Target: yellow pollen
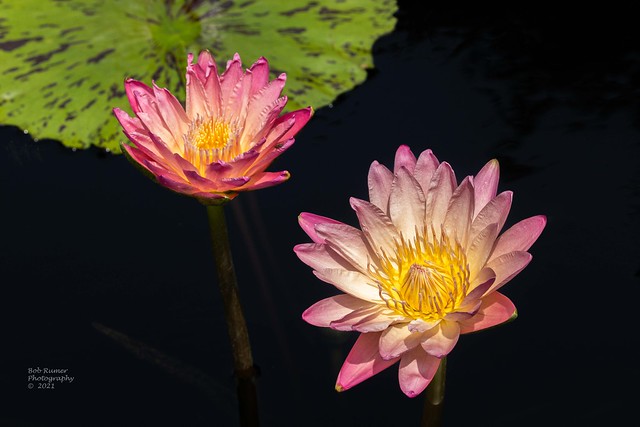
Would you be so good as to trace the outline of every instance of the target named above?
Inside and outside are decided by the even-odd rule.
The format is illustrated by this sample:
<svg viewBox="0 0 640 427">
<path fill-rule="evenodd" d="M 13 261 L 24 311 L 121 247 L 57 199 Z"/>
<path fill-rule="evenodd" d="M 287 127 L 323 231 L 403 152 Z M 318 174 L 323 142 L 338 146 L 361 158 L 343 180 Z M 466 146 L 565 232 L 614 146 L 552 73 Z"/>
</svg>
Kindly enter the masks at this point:
<svg viewBox="0 0 640 427">
<path fill-rule="evenodd" d="M 229 143 L 232 132 L 230 126 L 227 122 L 213 119 L 211 119 L 202 123 L 192 136 L 192 143 L 199 148 L 204 150 L 219 149 L 224 148 Z"/>
<path fill-rule="evenodd" d="M 220 118 L 209 117 L 204 119 L 198 117 L 191 124 L 187 133 L 183 136 L 184 142 L 184 158 L 194 165 L 203 177 L 208 165 L 217 161 L 229 162 L 240 154 L 240 149 L 238 142 L 240 132 L 236 123 L 226 121 Z"/>
<path fill-rule="evenodd" d="M 425 229 L 409 242 L 402 237 L 391 254 L 383 253 L 378 254 L 378 265 L 369 264 L 370 275 L 376 279 L 381 297 L 389 308 L 401 314 L 415 319 L 432 320 L 442 319 L 447 314 L 455 311 L 466 296 L 469 286 L 469 269 L 464 250 L 458 242 L 452 242 L 443 231 L 438 237 L 432 228 L 429 234 Z"/>
</svg>

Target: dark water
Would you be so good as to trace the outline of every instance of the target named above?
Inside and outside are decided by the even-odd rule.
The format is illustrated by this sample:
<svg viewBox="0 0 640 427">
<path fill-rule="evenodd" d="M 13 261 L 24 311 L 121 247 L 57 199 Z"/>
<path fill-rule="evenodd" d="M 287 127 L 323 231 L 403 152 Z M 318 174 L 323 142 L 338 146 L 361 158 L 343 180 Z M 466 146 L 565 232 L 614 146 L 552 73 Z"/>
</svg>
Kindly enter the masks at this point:
<svg viewBox="0 0 640 427">
<path fill-rule="evenodd" d="M 280 186 L 240 196 L 227 209 L 233 249 L 256 361 L 261 373 L 257 384 L 263 426 L 366 426 L 419 425 L 423 398 L 409 399 L 399 391 L 396 366 L 342 394 L 332 390 L 338 371 L 356 336 L 312 327 L 299 318 L 304 308 L 337 291 L 320 281 L 293 255 L 292 246 L 309 240 L 297 226 L 297 214 L 306 210 L 356 224 L 347 197 L 367 197 L 366 173 L 374 158 L 390 166 L 398 144 L 409 144 L 416 154 L 427 148 L 452 164 L 459 178 L 474 173 L 491 157 L 501 160 L 501 189 L 516 193 L 508 225 L 536 213 L 548 215 L 548 227 L 531 250 L 535 260 L 503 290 L 517 305 L 520 317 L 515 322 L 483 333 L 463 336 L 449 358 L 444 426 L 625 425 L 636 412 L 640 377 L 636 307 L 640 291 L 640 116 L 639 112 L 640 52 L 633 14 L 624 10 L 549 10 L 531 6 L 496 11 L 482 8 L 456 11 L 434 6 L 417 7 L 402 1 L 397 30 L 376 43 L 375 68 L 367 82 L 339 99 L 332 108 L 322 108 L 298 136 L 296 145 L 272 166 L 272 170 L 289 169 L 293 179 Z M 115 426 L 144 425 L 225 426 L 237 423 L 231 358 L 216 286 L 205 209 L 193 200 L 175 195 L 143 177 L 123 158 L 93 150 L 73 152 L 52 141 L 34 141 L 14 127 L 2 127 L 0 153 L 0 284 L 0 425 L 47 426 Z M 66 368 L 75 381 L 52 390 L 27 390 L 27 369 L 37 367 Z"/>
</svg>

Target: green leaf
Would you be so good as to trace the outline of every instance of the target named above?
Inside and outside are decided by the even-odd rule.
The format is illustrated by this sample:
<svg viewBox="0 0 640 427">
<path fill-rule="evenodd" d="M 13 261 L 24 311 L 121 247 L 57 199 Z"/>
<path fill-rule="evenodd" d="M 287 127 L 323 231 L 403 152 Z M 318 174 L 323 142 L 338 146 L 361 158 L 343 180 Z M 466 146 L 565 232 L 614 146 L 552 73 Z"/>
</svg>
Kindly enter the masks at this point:
<svg viewBox="0 0 640 427">
<path fill-rule="evenodd" d="M 317 109 L 330 103 L 339 95 L 364 81 L 367 68 L 372 67 L 371 46 L 378 37 L 394 30 L 396 5 L 395 0 L 333 0 L 329 1 L 273 0 L 254 1 L 154 0 L 20 0 L 0 0 L 0 123 L 19 126 L 34 137 L 59 140 L 68 147 L 86 148 L 92 145 L 119 152 L 119 143 L 124 137 L 111 111 L 113 107 L 128 108 L 122 81 L 129 77 L 168 88 L 180 99 L 184 99 L 184 74 L 187 53 L 209 49 L 222 66 L 238 51 L 247 67 L 262 55 L 269 60 L 274 76 L 285 71 L 289 77 L 284 91 L 290 98 L 289 109 L 310 105 Z"/>
</svg>

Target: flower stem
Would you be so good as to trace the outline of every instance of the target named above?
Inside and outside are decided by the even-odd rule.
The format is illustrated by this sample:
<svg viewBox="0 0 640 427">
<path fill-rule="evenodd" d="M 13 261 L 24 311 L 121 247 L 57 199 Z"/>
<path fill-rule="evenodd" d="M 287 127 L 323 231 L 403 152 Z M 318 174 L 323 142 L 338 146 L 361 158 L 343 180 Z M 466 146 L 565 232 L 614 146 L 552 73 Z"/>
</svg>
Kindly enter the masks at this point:
<svg viewBox="0 0 640 427">
<path fill-rule="evenodd" d="M 255 382 L 256 373 L 254 366 L 248 332 L 238 293 L 237 280 L 232 258 L 223 205 L 206 205 L 214 256 L 217 270 L 219 288 L 222 298 L 229 337 L 232 350 L 235 373 L 237 378 L 237 393 L 239 402 L 240 420 L 241 426 L 259 426 L 258 419 L 257 396 Z"/>
<path fill-rule="evenodd" d="M 446 369 L 447 357 L 443 357 L 436 373 L 426 390 L 426 395 L 421 427 L 438 427 L 442 425 L 442 412 L 444 400 Z"/>
</svg>

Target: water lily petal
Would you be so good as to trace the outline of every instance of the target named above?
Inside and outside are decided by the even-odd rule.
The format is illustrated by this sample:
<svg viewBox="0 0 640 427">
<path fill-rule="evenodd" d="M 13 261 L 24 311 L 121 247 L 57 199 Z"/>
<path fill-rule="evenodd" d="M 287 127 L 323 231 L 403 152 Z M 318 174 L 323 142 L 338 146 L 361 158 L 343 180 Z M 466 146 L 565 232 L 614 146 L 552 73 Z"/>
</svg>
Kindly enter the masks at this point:
<svg viewBox="0 0 640 427">
<path fill-rule="evenodd" d="M 438 167 L 434 173 L 430 183 L 426 196 L 426 223 L 432 225 L 434 229 L 439 231 L 446 215 L 450 200 L 456 185 L 456 181 L 454 173 L 450 166 L 447 162 L 443 162 Z"/>
<path fill-rule="evenodd" d="M 396 152 L 394 164 L 394 175 L 397 174 L 402 167 L 406 168 L 413 175 L 416 163 L 416 158 L 415 156 L 407 145 L 401 145 Z"/>
<path fill-rule="evenodd" d="M 459 322 L 460 328 L 460 333 L 463 334 L 474 332 L 501 324 L 514 316 L 516 312 L 514 304 L 505 296 L 497 291 L 484 297 L 480 308 L 476 314 L 471 318 L 467 320 Z"/>
<path fill-rule="evenodd" d="M 367 309 L 376 305 L 347 294 L 340 294 L 322 300 L 314 304 L 303 313 L 302 318 L 307 322 L 313 325 L 321 327 L 330 327 L 331 322 L 338 320 L 357 310 Z"/>
<path fill-rule="evenodd" d="M 218 74 L 217 64 L 209 51 L 204 50 L 199 55 L 197 64 L 203 72 L 205 95 L 205 101 L 212 116 L 216 117 L 221 116 L 221 105 L 222 101 L 221 94 L 220 82 Z"/>
<path fill-rule="evenodd" d="M 198 118 L 203 118 L 210 117 L 213 113 L 209 110 L 210 106 L 206 102 L 207 97 L 203 83 L 195 71 L 195 65 L 191 63 L 192 59 L 190 57 L 186 75 L 186 114 L 190 120 L 194 120 Z"/>
<path fill-rule="evenodd" d="M 161 115 L 155 105 L 156 103 L 155 99 L 146 94 L 141 94 L 136 92 L 136 96 L 140 105 L 145 109 L 136 114 L 143 126 L 148 132 L 157 136 L 170 151 L 174 152 L 179 149 L 181 150 L 180 145 L 175 139 L 173 134 L 168 128 Z"/>
<path fill-rule="evenodd" d="M 325 239 L 317 234 L 315 229 L 316 225 L 323 224 L 343 224 L 336 220 L 326 217 L 310 213 L 304 212 L 298 216 L 298 221 L 301 227 L 314 242 L 319 243 L 325 243 Z"/>
<path fill-rule="evenodd" d="M 420 344 L 423 350 L 433 356 L 441 358 L 447 355 L 455 346 L 458 340 L 460 333 L 460 327 L 458 322 L 444 320 L 438 324 L 438 326 L 424 333 L 429 336 Z"/>
<path fill-rule="evenodd" d="M 500 288 L 509 281 L 527 266 L 532 259 L 532 255 L 530 253 L 522 251 L 514 251 L 500 256 L 489 261 L 486 266 L 492 269 L 496 274 L 495 282 L 487 292 L 487 294 L 495 291 Z"/>
<path fill-rule="evenodd" d="M 288 171 L 281 171 L 279 172 L 267 172 L 257 173 L 251 176 L 249 182 L 242 185 L 238 185 L 237 191 L 244 191 L 261 189 L 270 187 L 281 183 L 289 179 L 290 175 Z"/>
<path fill-rule="evenodd" d="M 168 174 L 155 175 L 159 183 L 167 188 L 176 192 L 185 194 L 190 195 L 199 192 L 200 190 L 191 185 L 180 180 L 177 180 L 175 176 L 172 176 Z"/>
<path fill-rule="evenodd" d="M 499 178 L 499 164 L 497 160 L 493 159 L 488 162 L 478 173 L 474 178 L 473 181 L 475 193 L 475 207 L 473 217 L 475 218 L 488 202 L 496 197 Z"/>
<path fill-rule="evenodd" d="M 424 340 L 425 334 L 421 332 L 411 332 L 408 327 L 407 323 L 402 323 L 400 324 L 392 325 L 383 332 L 380 339 L 379 347 L 380 355 L 383 359 L 387 360 L 399 357 L 404 353 L 418 346 Z"/>
<path fill-rule="evenodd" d="M 396 363 L 398 359 L 383 360 L 380 356 L 378 348 L 378 344 L 381 332 L 373 332 L 371 333 L 361 333 L 347 357 L 339 373 L 336 384 L 336 391 L 342 391 L 347 390 Z"/>
<path fill-rule="evenodd" d="M 226 69 L 220 77 L 220 82 L 222 97 L 223 100 L 228 100 L 231 96 L 235 87 L 243 76 L 242 63 L 239 55 L 236 52 L 232 60 L 227 61 Z M 227 107 L 223 103 L 223 109 Z"/>
<path fill-rule="evenodd" d="M 361 332 L 378 332 L 387 328 L 390 324 L 396 320 L 398 316 L 389 316 L 388 310 L 384 307 L 373 303 L 371 306 L 356 310 L 335 321 L 331 322 L 330 327 L 335 330 L 348 331 L 353 330 Z"/>
<path fill-rule="evenodd" d="M 139 103 L 137 96 L 138 93 L 145 93 L 150 97 L 154 97 L 153 91 L 150 87 L 143 83 L 130 78 L 127 78 L 124 83 L 125 88 L 125 92 L 134 114 L 143 111 L 142 107 Z"/>
<path fill-rule="evenodd" d="M 254 62 L 248 71 L 250 71 L 252 76 L 252 81 L 249 96 L 252 97 L 259 93 L 269 82 L 269 65 L 267 59 L 261 56 L 256 62 Z M 276 97 L 279 97 L 279 93 Z"/>
<path fill-rule="evenodd" d="M 165 88 L 159 88 L 154 82 L 153 86 L 153 90 L 157 103 L 157 107 L 169 131 L 172 133 L 174 141 L 179 141 L 183 135 L 187 133 L 189 120 L 184 109 L 178 100 Z"/>
<path fill-rule="evenodd" d="M 503 227 L 509 212 L 512 203 L 513 193 L 510 191 L 506 191 L 501 193 L 490 201 L 475 217 L 471 226 L 470 238 L 472 242 L 480 232 L 486 227 L 491 224 L 498 224 L 498 234 Z"/>
<path fill-rule="evenodd" d="M 489 225 L 477 234 L 467 250 L 467 260 L 472 277 L 483 268 L 492 252 L 498 233 L 498 224 L 494 223 Z"/>
<path fill-rule="evenodd" d="M 425 195 L 429 188 L 431 180 L 435 171 L 439 165 L 439 161 L 430 149 L 427 149 L 420 154 L 417 161 L 414 172 L 414 177 L 420 185 Z"/>
<path fill-rule="evenodd" d="M 358 199 L 351 197 L 350 202 L 351 206 L 355 211 L 361 226 L 363 233 L 373 250 L 377 252 L 381 250 L 388 253 L 393 250 L 394 242 L 399 241 L 399 235 L 395 227 L 387 215 L 380 210 L 377 206 L 363 200 Z"/>
<path fill-rule="evenodd" d="M 440 323 L 441 319 L 427 320 L 419 318 L 413 320 L 408 324 L 408 328 L 410 332 L 424 332 L 431 329 L 435 327 Z"/>
<path fill-rule="evenodd" d="M 222 117 L 228 122 L 237 121 L 246 125 L 246 117 L 249 100 L 249 93 L 251 88 L 252 78 L 251 72 L 247 72 L 242 74 L 228 97 L 223 101 L 222 110 Z M 244 127 L 244 131 L 247 131 L 246 127 Z"/>
<path fill-rule="evenodd" d="M 420 224 L 424 224 L 425 218 L 425 197 L 420 186 L 406 168 L 401 167 L 394 178 L 389 199 L 389 215 L 393 223 L 404 238 L 412 241 L 416 234 L 417 228 Z"/>
<path fill-rule="evenodd" d="M 405 395 L 412 398 L 422 393 L 434 377 L 440 364 L 440 359 L 426 353 L 419 347 L 402 354 L 399 370 L 399 381 L 401 389 Z"/>
<path fill-rule="evenodd" d="M 373 285 L 368 277 L 356 271 L 349 271 L 342 269 L 325 269 L 321 270 L 314 270 L 313 273 L 321 280 L 333 285 L 340 290 L 355 297 L 372 302 L 382 302 L 379 293 L 379 289 Z"/>
<path fill-rule="evenodd" d="M 356 271 L 356 267 L 325 245 L 314 243 L 307 243 L 294 246 L 294 251 L 300 260 L 315 270 L 332 269 L 340 269 L 340 268 L 351 271 Z"/>
<path fill-rule="evenodd" d="M 246 126 L 250 128 L 259 126 L 262 117 L 266 115 L 267 111 L 273 109 L 272 105 L 281 98 L 281 94 L 286 82 L 286 75 L 283 73 L 276 79 L 270 82 L 265 87 L 264 85 L 260 87 L 259 91 L 253 94 L 249 102 L 249 106 L 251 107 L 246 119 Z"/>
<path fill-rule="evenodd" d="M 468 312 L 477 310 L 476 304 L 487 292 L 495 282 L 496 278 L 496 273 L 490 268 L 484 268 L 478 276 L 477 275 L 476 283 L 469 287 L 468 293 L 464 299 L 460 304 L 458 310 Z"/>
<path fill-rule="evenodd" d="M 247 152 L 258 150 L 259 152 L 257 157 L 253 160 L 253 164 L 246 168 L 246 174 L 251 175 L 262 172 L 269 166 L 274 159 L 280 155 L 290 147 L 292 146 L 295 140 L 292 138 L 286 141 L 281 141 L 277 144 L 277 147 L 265 147 L 258 144 L 254 145 L 254 147 Z M 234 167 L 239 168 L 240 166 L 234 165 Z M 266 139 L 261 140 L 266 142 Z"/>
<path fill-rule="evenodd" d="M 370 202 L 378 207 L 384 212 L 388 212 L 388 206 L 391 189 L 393 178 L 392 172 L 384 166 L 375 161 L 370 166 L 368 177 L 368 186 Z"/>
<path fill-rule="evenodd" d="M 365 237 L 362 231 L 348 225 L 340 223 L 320 223 L 315 226 L 316 233 L 329 247 L 365 274 L 368 270 L 370 256 Z"/>
<path fill-rule="evenodd" d="M 453 238 L 464 246 L 467 241 L 474 208 L 474 190 L 469 177 L 466 177 L 452 194 L 446 214 L 443 223 L 444 230 L 449 237 Z"/>
<path fill-rule="evenodd" d="M 504 232 L 497 240 L 490 258 L 496 258 L 507 253 L 514 251 L 527 251 L 538 238 L 545 227 L 547 221 L 544 215 L 533 216 L 517 223 Z"/>
<path fill-rule="evenodd" d="M 278 118 L 274 124 L 273 131 L 269 135 L 268 140 L 272 140 L 274 135 L 277 135 L 277 140 L 287 140 L 291 138 L 302 129 L 302 128 L 310 119 L 313 115 L 313 110 L 310 106 L 306 108 L 287 113 Z M 287 123 L 285 133 L 279 134 L 278 130 Z M 291 123 L 292 119 L 294 123 Z"/>
</svg>

